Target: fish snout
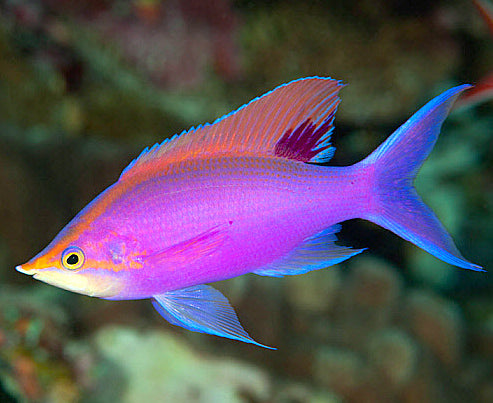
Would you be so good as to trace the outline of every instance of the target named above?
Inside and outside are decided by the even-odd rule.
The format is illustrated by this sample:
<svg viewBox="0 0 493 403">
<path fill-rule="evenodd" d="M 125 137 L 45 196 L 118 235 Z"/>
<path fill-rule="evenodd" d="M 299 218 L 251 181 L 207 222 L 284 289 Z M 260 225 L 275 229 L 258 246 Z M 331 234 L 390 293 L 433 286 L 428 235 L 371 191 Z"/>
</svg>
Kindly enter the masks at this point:
<svg viewBox="0 0 493 403">
<path fill-rule="evenodd" d="M 35 274 L 36 272 L 33 266 L 27 263 L 25 264 L 16 266 L 16 270 L 24 274 L 31 275 Z"/>
</svg>

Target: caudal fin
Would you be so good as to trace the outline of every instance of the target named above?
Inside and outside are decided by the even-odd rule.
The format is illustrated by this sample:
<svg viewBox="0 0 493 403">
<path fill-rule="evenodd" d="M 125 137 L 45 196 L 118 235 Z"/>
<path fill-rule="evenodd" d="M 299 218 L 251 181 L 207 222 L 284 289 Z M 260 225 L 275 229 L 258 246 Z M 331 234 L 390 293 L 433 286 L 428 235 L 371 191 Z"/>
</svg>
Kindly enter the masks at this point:
<svg viewBox="0 0 493 403">
<path fill-rule="evenodd" d="M 481 267 L 466 260 L 457 249 L 451 237 L 430 208 L 425 205 L 413 187 L 413 181 L 420 167 L 433 148 L 440 132 L 441 126 L 453 104 L 462 91 L 472 86 L 462 85 L 446 91 L 429 102 L 417 112 L 397 130 L 367 158 L 360 163 L 373 170 L 372 206 L 369 213 L 364 217 L 389 230 L 420 247 L 440 259 L 453 265 L 472 270 L 483 271 Z"/>
</svg>

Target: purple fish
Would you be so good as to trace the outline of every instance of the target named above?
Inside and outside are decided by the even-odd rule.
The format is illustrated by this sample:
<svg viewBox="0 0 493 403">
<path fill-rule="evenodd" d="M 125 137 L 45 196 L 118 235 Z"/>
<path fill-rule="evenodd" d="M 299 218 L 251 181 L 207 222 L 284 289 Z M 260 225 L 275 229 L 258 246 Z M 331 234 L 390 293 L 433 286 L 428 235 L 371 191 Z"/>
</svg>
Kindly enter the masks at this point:
<svg viewBox="0 0 493 403">
<path fill-rule="evenodd" d="M 278 277 L 300 274 L 334 265 L 363 251 L 336 245 L 340 222 L 355 218 L 370 220 L 422 248 L 445 262 L 470 270 L 483 270 L 478 266 L 464 259 L 435 215 L 420 199 L 412 184 L 418 170 L 436 142 L 442 124 L 458 95 L 471 86 L 463 85 L 448 90 L 425 105 L 397 130 L 365 160 L 348 167 L 331 167 L 316 165 L 328 162 L 334 153 L 330 140 L 342 82 L 327 78 L 311 77 L 282 85 L 213 123 L 197 127 L 145 150 L 122 173 L 119 179 L 84 208 L 55 238 L 44 250 L 17 270 L 52 285 L 83 294 L 114 300 L 150 298 L 161 315 L 171 323 L 195 331 L 217 335 L 259 345 L 241 326 L 233 309 L 221 293 L 205 284 L 250 273 Z"/>
</svg>

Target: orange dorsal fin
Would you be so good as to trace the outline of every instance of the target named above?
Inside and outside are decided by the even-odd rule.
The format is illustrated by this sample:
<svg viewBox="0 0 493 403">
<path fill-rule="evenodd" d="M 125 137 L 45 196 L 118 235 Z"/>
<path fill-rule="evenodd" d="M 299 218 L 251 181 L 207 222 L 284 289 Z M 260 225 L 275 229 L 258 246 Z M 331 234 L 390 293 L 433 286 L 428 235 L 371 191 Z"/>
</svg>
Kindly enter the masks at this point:
<svg viewBox="0 0 493 403">
<path fill-rule="evenodd" d="M 334 115 L 340 100 L 337 93 L 343 86 L 342 82 L 328 78 L 312 77 L 296 80 L 280 86 L 210 124 L 206 124 L 182 133 L 144 150 L 121 174 L 120 179 L 129 177 L 151 170 L 155 172 L 164 169 L 167 165 L 185 160 L 210 157 L 215 155 L 260 156 L 274 156 L 306 162 L 327 162 L 331 157 L 334 150 L 330 145 L 330 135 L 333 128 Z"/>
</svg>

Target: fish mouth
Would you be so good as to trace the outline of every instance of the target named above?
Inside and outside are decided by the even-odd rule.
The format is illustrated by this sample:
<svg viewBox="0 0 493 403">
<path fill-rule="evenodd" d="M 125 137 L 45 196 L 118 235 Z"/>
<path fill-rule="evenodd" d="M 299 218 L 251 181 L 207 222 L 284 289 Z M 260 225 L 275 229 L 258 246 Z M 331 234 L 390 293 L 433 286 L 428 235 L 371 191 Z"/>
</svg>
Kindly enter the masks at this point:
<svg viewBox="0 0 493 403">
<path fill-rule="evenodd" d="M 24 274 L 30 275 L 34 275 L 35 274 L 34 270 L 28 270 L 24 269 L 22 265 L 19 265 L 14 268 L 19 272 L 20 272 Z"/>
</svg>

